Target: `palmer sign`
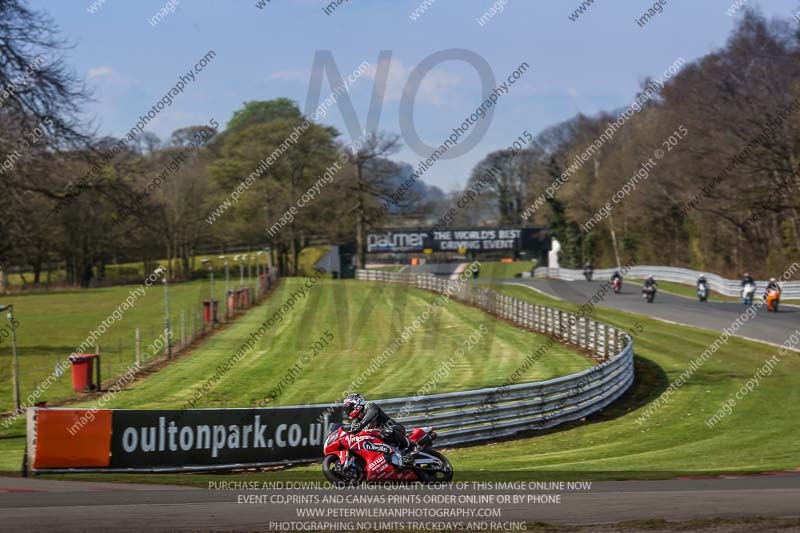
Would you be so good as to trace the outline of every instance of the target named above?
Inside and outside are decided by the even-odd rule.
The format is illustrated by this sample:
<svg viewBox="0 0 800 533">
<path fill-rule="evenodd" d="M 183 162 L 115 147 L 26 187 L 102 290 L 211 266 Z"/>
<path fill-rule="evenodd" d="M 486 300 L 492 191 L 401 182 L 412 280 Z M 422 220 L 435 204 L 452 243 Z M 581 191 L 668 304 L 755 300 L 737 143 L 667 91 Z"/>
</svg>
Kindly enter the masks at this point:
<svg viewBox="0 0 800 533">
<path fill-rule="evenodd" d="M 389 230 L 379 233 L 368 233 L 367 238 L 367 252 L 420 252 L 427 248 L 437 251 L 455 251 L 462 249 L 473 251 L 514 250 L 529 249 L 536 246 L 536 236 L 537 230 L 532 228 L 497 228 L 493 229 L 481 228 L 469 228 L 440 231 L 424 230 Z"/>
</svg>

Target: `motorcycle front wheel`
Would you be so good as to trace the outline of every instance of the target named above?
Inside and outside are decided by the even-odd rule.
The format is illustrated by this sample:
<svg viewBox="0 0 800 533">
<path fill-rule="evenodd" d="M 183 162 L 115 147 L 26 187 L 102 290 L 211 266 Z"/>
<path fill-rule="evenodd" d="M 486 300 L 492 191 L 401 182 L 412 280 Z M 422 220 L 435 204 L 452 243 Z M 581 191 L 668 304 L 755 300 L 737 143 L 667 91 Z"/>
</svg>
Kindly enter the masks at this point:
<svg viewBox="0 0 800 533">
<path fill-rule="evenodd" d="M 429 483 L 442 482 L 446 483 L 452 481 L 453 475 L 453 470 L 452 465 L 448 459 L 442 454 L 435 450 L 427 449 L 423 452 L 439 460 L 441 466 L 435 469 L 418 469 L 418 473 L 420 480 L 424 483 Z"/>
<path fill-rule="evenodd" d="M 357 459 L 346 473 L 342 471 L 342 466 L 338 456 L 333 454 L 325 457 L 322 464 L 323 476 L 331 483 L 337 485 L 358 485 L 364 481 L 366 474 L 364 469 Z"/>
</svg>

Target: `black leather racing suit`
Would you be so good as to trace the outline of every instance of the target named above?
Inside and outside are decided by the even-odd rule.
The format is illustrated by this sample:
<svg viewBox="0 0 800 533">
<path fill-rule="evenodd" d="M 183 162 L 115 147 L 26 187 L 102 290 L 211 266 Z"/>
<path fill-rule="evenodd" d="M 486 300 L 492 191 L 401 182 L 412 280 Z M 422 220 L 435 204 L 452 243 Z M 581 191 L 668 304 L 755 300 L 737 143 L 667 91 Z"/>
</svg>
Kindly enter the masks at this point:
<svg viewBox="0 0 800 533">
<path fill-rule="evenodd" d="M 393 445 L 402 450 L 413 449 L 413 443 L 407 438 L 404 427 L 390 417 L 377 405 L 371 402 L 367 402 L 364 408 L 361 418 L 353 421 L 351 425 L 350 432 L 355 434 L 363 430 L 379 429 L 381 433 L 382 439 L 388 444 Z"/>
</svg>

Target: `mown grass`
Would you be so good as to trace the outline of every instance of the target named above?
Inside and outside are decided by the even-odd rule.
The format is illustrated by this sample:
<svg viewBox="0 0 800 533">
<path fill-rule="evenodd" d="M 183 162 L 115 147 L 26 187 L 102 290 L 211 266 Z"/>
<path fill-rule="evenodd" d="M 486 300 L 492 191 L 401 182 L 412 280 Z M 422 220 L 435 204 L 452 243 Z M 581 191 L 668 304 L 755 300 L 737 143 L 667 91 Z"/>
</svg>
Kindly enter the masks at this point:
<svg viewBox="0 0 800 533">
<path fill-rule="evenodd" d="M 574 479 L 579 480 L 619 479 L 663 479 L 683 476 L 794 470 L 800 467 L 800 441 L 795 427 L 800 413 L 800 388 L 796 387 L 800 368 L 800 357 L 795 351 L 780 355 L 776 347 L 732 337 L 669 396 L 669 401 L 648 418 L 640 420 L 646 409 L 719 335 L 714 332 L 669 324 L 642 316 L 597 307 L 594 317 L 635 333 L 634 339 L 637 358 L 637 380 L 633 388 L 612 406 L 585 421 L 537 435 L 493 444 L 446 450 L 460 478 Z M 302 477 L 321 480 L 318 465 L 260 474 L 225 475 L 225 479 L 241 478 L 275 480 Z M 220 475 L 113 476 L 105 479 L 183 483 L 204 485 L 210 480 L 221 480 Z M 497 290 L 531 301 L 573 311 L 578 307 L 518 286 L 501 286 Z M 764 364 L 766 360 L 778 354 L 780 361 L 752 392 L 737 400 L 736 393 Z M 313 402 L 328 395 L 312 393 L 311 385 L 320 383 L 306 372 L 296 384 Z M 732 398 L 738 402 L 732 411 L 711 429 L 704 423 Z M 463 311 L 467 329 L 485 318 Z M 6 457 L 14 456 L 18 465 L 19 447 L 6 446 Z M 368 395 L 394 388 L 374 384 Z M 280 338 L 292 330 L 277 331 Z M 482 364 L 480 370 L 491 369 L 491 365 Z M 417 374 L 412 383 L 420 382 Z M 477 382 L 465 379 L 464 384 Z"/>
<path fill-rule="evenodd" d="M 701 473 L 754 472 L 797 469 L 800 464 L 800 444 L 794 429 L 800 410 L 800 389 L 796 386 L 800 363 L 798 352 L 789 352 L 755 390 L 737 402 L 734 411 L 711 429 L 704 422 L 719 410 L 723 402 L 735 397 L 737 392 L 779 349 L 763 344 L 734 338 L 724 345 L 681 386 L 670 397 L 669 401 L 649 418 L 638 421 L 648 403 L 687 369 L 690 363 L 718 338 L 719 333 L 669 324 L 637 315 L 601 308 L 596 311 L 597 318 L 634 333 L 635 350 L 639 359 L 637 385 L 620 401 L 588 423 L 536 437 L 454 451 L 450 457 L 463 469 L 477 469 L 488 474 L 495 471 L 546 477 L 572 477 L 578 479 L 627 479 L 662 478 Z M 574 311 L 578 307 L 518 286 L 500 286 L 498 290 L 532 301 Z"/>
<path fill-rule="evenodd" d="M 538 262 L 534 261 L 517 261 L 508 263 L 506 262 L 481 262 L 480 267 L 480 277 L 486 279 L 502 279 L 513 278 L 524 272 L 532 272 Z"/>
<path fill-rule="evenodd" d="M 692 376 L 669 396 L 669 401 L 648 418 L 637 421 L 644 411 L 719 335 L 715 332 L 674 325 L 628 313 L 598 308 L 594 317 L 633 332 L 637 359 L 637 381 L 629 392 L 605 411 L 586 420 L 548 432 L 498 443 L 446 450 L 454 465 L 458 479 L 533 479 L 542 480 L 663 479 L 683 476 L 794 470 L 800 467 L 800 442 L 797 438 L 796 424 L 800 413 L 800 390 L 797 386 L 797 377 L 800 373 L 800 355 L 793 351 L 781 356 L 775 347 L 733 337 L 694 372 Z M 224 479 L 242 478 L 272 480 L 303 478 L 321 480 L 319 465 L 258 474 L 225 475 Z M 500 286 L 498 290 L 532 301 L 574 311 L 578 307 L 518 286 Z M 204 474 L 188 476 L 167 475 L 150 478 L 139 476 L 114 476 L 118 480 L 143 480 L 204 485 L 211 480 L 220 480 L 221 476 Z M 752 392 L 737 400 L 736 392 L 774 355 L 779 355 L 780 361 Z M 733 397 L 737 402 L 731 413 L 710 429 L 704 422 L 721 408 L 721 404 Z"/>
<path fill-rule="evenodd" d="M 138 285 L 124 285 L 115 287 L 17 295 L 0 297 L 0 303 L 14 305 L 15 318 L 19 323 L 17 338 L 20 369 L 20 388 L 23 404 L 30 393 L 53 373 L 57 362 L 65 360 L 129 295 Z M 113 323 L 97 341 L 101 352 L 103 380 L 123 371 L 135 361 L 135 329 L 140 328 L 142 355 L 146 352 L 153 341 L 162 335 L 165 321 L 164 288 L 159 280 L 145 291 L 144 296 L 137 299 L 132 308 L 124 311 L 121 320 L 112 319 Z M 171 325 L 173 333 L 173 344 L 180 340 L 181 311 L 185 313 L 187 334 L 192 330 L 192 309 L 198 309 L 202 300 L 210 297 L 208 280 L 199 280 L 193 282 L 171 284 L 169 288 Z M 0 411 L 13 410 L 12 387 L 12 356 L 10 339 L 5 339 L 0 345 Z M 57 401 L 73 395 L 69 370 L 40 396 L 38 400 Z M 215 285 L 216 298 L 220 299 L 224 290 L 224 283 Z"/>
<path fill-rule="evenodd" d="M 280 381 L 314 341 L 329 332 L 334 338 L 321 353 L 302 366 L 302 370 L 271 405 L 288 405 L 339 401 L 353 380 L 402 333 L 404 326 L 411 325 L 437 296 L 408 286 L 341 280 L 323 280 L 309 290 L 307 299 L 302 300 L 286 318 L 275 326 L 196 403 L 195 407 L 245 407 L 258 405 Z M 384 398 L 416 394 L 443 362 L 454 356 L 470 334 L 484 330 L 478 343 L 455 362 L 447 375 L 430 392 L 446 392 L 500 384 L 519 367 L 524 357 L 545 342 L 545 337 L 522 331 L 477 309 L 451 301 L 417 330 L 378 370 L 371 374 L 360 392 L 369 398 Z M 287 278 L 268 302 L 254 309 L 226 330 L 212 337 L 191 354 L 124 389 L 105 408 L 181 408 L 240 346 L 254 330 L 281 305 L 302 280 Z M 525 372 L 521 380 L 541 380 L 579 371 L 592 365 L 587 358 L 559 345 Z M 0 439 L 0 471 L 17 469 L 22 456 L 22 439 Z M 20 421 L 12 427 L 9 436 L 20 436 L 25 429 Z M 77 405 L 92 406 L 92 401 Z"/>
</svg>

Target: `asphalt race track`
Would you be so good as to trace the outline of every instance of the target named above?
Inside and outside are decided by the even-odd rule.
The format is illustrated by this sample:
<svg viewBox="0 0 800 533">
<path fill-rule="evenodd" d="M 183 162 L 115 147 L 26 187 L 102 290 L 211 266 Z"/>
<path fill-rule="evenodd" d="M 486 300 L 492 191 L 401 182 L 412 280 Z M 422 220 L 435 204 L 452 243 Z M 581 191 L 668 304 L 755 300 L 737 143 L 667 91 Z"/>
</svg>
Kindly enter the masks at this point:
<svg viewBox="0 0 800 533">
<path fill-rule="evenodd" d="M 3 531 L 133 531 L 258 530 L 277 529 L 276 522 L 335 523 L 404 521 L 404 519 L 367 517 L 371 510 L 390 509 L 430 509 L 430 518 L 413 518 L 415 522 L 428 523 L 481 521 L 498 523 L 543 522 L 562 524 L 603 524 L 629 520 L 661 518 L 673 521 L 717 517 L 795 517 L 800 515 L 800 474 L 777 474 L 773 475 L 720 479 L 688 479 L 661 481 L 596 482 L 587 490 L 495 490 L 482 488 L 441 491 L 416 487 L 361 489 L 313 489 L 248 491 L 195 489 L 178 487 L 78 482 L 15 478 L 0 478 L 0 511 Z M 295 496 L 320 500 L 325 495 L 375 496 L 380 494 L 437 498 L 524 495 L 523 501 L 515 503 L 478 503 L 434 502 L 414 505 L 368 504 L 323 504 L 269 503 L 270 497 Z M 449 509 L 473 510 L 500 509 L 500 516 L 488 519 L 435 516 Z M 298 518 L 298 508 L 322 510 L 332 516 L 325 518 Z M 364 509 L 362 518 L 340 516 L 352 509 Z M 531 502 L 529 496 L 547 496 L 550 502 Z"/>
<path fill-rule="evenodd" d="M 747 310 L 743 304 L 736 302 L 713 301 L 701 302 L 695 299 L 659 291 L 653 303 L 649 305 L 642 297 L 640 284 L 624 283 L 620 295 L 609 291 L 598 306 L 639 314 L 677 323 L 720 332 L 732 325 Z M 735 335 L 781 346 L 800 326 L 800 307 L 785 305 L 779 307 L 779 313 L 769 313 L 763 305 L 754 318 L 740 321 L 741 325 Z M 533 279 L 497 279 L 479 278 L 478 283 L 499 283 L 529 286 L 556 298 L 578 304 L 584 304 L 601 291 L 604 280 L 594 280 L 594 282 Z M 406 267 L 402 272 L 426 272 L 441 276 L 450 276 L 460 263 L 433 263 Z"/>
<path fill-rule="evenodd" d="M 648 304 L 642 297 L 640 284 L 623 283 L 621 294 L 615 294 L 610 290 L 599 306 L 648 316 L 673 322 L 721 332 L 725 328 L 729 328 L 747 309 L 743 304 L 736 302 L 709 301 L 705 302 L 661 291 L 657 293 L 653 304 Z M 754 318 L 746 320 L 735 334 L 740 336 L 774 344 L 781 344 L 800 327 L 800 308 L 792 306 L 779 306 L 779 313 L 769 313 L 763 305 Z M 532 287 L 551 296 L 578 304 L 585 303 L 601 290 L 602 281 L 596 280 L 592 282 L 581 281 L 541 280 L 521 279 L 512 281 L 508 280 L 491 280 L 481 279 L 482 282 L 510 283 Z"/>
</svg>

